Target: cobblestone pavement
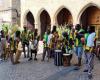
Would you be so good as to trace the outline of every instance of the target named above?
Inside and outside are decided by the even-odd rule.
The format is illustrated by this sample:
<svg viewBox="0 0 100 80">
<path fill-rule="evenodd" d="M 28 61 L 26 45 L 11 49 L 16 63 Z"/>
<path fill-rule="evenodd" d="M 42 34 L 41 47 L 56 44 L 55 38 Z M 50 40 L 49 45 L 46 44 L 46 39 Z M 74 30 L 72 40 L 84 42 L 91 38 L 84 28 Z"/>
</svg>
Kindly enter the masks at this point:
<svg viewBox="0 0 100 80">
<path fill-rule="evenodd" d="M 46 62 L 41 62 L 41 57 L 39 54 L 38 59 L 38 61 L 29 61 L 22 56 L 21 61 L 21 63 L 16 65 L 12 65 L 10 62 L 10 61 L 1 62 L 0 60 L 0 80 L 89 80 L 87 76 L 87 75 L 88 74 L 83 72 L 83 67 L 81 67 L 81 69 L 76 71 L 74 70 L 75 66 L 66 67 L 60 66 L 62 67 L 58 67 L 54 65 L 53 60 L 50 60 L 50 62 L 44 61 Z M 98 61 L 95 57 L 95 68 L 93 72 L 93 79 L 91 80 L 100 80 L 100 61 Z M 75 59 L 73 59 L 72 62 L 73 65 L 75 63 Z"/>
</svg>

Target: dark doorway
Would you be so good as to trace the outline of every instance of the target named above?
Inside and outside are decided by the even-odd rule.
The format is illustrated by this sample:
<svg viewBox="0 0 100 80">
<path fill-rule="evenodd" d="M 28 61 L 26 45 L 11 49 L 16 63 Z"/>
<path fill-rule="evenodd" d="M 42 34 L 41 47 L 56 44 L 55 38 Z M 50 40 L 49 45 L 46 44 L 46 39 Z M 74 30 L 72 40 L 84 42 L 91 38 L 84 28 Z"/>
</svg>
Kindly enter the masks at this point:
<svg viewBox="0 0 100 80">
<path fill-rule="evenodd" d="M 49 15 L 47 11 L 43 10 L 41 14 L 40 15 L 40 22 L 41 26 L 40 24 L 41 28 L 41 36 L 43 37 L 44 34 L 49 27 L 50 30 L 51 26 L 51 20 Z"/>
<path fill-rule="evenodd" d="M 34 21 L 35 23 L 34 18 L 31 12 L 29 11 L 26 16 L 27 23 L 27 27 L 32 30 L 36 29 L 35 28 Z"/>
<path fill-rule="evenodd" d="M 58 13 L 57 18 L 58 25 L 64 25 L 70 23 L 68 24 L 72 24 L 72 16 L 70 12 L 65 8 L 64 8 Z"/>
<path fill-rule="evenodd" d="M 85 10 L 81 16 L 80 21 L 80 22 L 86 30 L 87 28 L 87 26 L 90 25 L 94 25 L 95 27 L 96 33 L 98 38 L 100 39 L 100 35 L 97 33 L 100 33 L 100 9 L 95 6 L 91 6 L 89 7 Z"/>
</svg>

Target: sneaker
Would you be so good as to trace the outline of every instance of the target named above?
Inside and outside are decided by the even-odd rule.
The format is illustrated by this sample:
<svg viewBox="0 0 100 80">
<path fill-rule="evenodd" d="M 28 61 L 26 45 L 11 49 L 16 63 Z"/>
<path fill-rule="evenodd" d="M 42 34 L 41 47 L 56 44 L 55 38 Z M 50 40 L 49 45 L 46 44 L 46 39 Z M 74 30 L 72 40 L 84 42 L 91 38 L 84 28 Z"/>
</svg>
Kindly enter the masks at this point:
<svg viewBox="0 0 100 80">
<path fill-rule="evenodd" d="M 75 67 L 74 70 L 80 70 L 80 67 Z"/>
<path fill-rule="evenodd" d="M 32 59 L 33 58 L 29 58 L 28 61 L 31 61 Z"/>
<path fill-rule="evenodd" d="M 92 76 L 92 74 L 88 74 L 88 78 L 90 79 L 94 78 Z"/>
<path fill-rule="evenodd" d="M 85 69 L 83 72 L 87 72 L 89 71 Z"/>
<path fill-rule="evenodd" d="M 19 61 L 15 62 L 12 64 L 19 64 L 21 62 Z"/>
</svg>

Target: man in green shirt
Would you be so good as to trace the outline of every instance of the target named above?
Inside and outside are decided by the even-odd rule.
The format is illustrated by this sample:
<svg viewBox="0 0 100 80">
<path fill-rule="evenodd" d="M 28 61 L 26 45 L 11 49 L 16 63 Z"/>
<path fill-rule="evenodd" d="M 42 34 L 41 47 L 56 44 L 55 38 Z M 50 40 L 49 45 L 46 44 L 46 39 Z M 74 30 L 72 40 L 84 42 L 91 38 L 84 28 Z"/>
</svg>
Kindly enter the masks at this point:
<svg viewBox="0 0 100 80">
<path fill-rule="evenodd" d="M 43 37 L 43 41 L 44 45 L 43 44 L 44 49 L 43 50 L 42 61 L 44 61 L 46 55 L 46 51 L 48 55 L 48 44 L 47 46 L 48 38 L 48 33 L 46 31 Z M 48 61 L 49 59 L 49 54 L 48 56 Z"/>
<path fill-rule="evenodd" d="M 24 53 L 24 57 L 26 57 L 25 46 L 26 44 L 28 51 L 27 57 L 29 57 L 29 33 L 26 26 L 24 26 L 24 30 L 22 32 L 22 36 L 21 34 L 23 48 Z"/>
<path fill-rule="evenodd" d="M 81 40 L 82 37 L 84 37 L 84 32 L 81 28 L 80 24 L 78 24 L 75 26 L 77 31 L 75 39 L 75 52 L 78 59 L 78 63 L 74 65 L 78 66 L 81 66 L 81 62 L 83 51 L 83 44 Z"/>
</svg>

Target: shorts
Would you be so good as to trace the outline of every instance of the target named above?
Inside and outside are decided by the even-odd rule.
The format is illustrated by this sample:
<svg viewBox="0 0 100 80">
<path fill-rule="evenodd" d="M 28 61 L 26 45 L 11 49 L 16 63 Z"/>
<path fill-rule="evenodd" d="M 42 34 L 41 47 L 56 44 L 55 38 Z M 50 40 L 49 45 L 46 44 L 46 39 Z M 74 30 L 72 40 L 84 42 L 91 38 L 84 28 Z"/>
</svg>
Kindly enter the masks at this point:
<svg viewBox="0 0 100 80">
<path fill-rule="evenodd" d="M 78 47 L 80 46 L 76 47 L 75 48 L 75 52 L 78 57 L 81 58 L 83 53 L 83 47 Z"/>
</svg>

